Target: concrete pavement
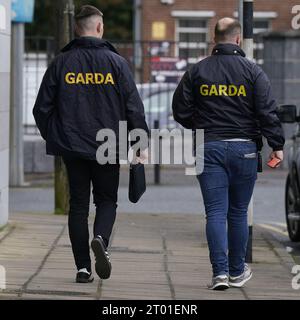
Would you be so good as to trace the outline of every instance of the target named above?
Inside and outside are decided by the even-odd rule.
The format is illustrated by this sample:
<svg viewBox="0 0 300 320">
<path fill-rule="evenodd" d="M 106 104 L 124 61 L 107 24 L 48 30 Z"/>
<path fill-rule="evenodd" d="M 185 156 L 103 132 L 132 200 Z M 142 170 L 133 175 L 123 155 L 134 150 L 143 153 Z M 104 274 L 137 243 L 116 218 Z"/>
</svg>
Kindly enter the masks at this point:
<svg viewBox="0 0 300 320">
<path fill-rule="evenodd" d="M 300 292 L 291 287 L 292 276 L 291 270 L 295 262 L 282 246 L 268 232 L 258 227 L 254 227 L 254 261 L 252 265 L 254 277 L 244 289 L 230 289 L 225 292 L 210 291 L 206 288 L 211 276 L 207 247 L 204 232 L 205 227 L 203 215 L 187 214 L 157 214 L 119 213 L 113 235 L 111 246 L 111 254 L 113 269 L 111 279 L 103 281 L 97 279 L 91 284 L 78 284 L 74 282 L 75 273 L 65 216 L 55 216 L 47 214 L 21 213 L 12 216 L 9 226 L 0 232 L 0 263 L 6 270 L 6 289 L 0 291 L 0 299 L 300 299 Z"/>
</svg>

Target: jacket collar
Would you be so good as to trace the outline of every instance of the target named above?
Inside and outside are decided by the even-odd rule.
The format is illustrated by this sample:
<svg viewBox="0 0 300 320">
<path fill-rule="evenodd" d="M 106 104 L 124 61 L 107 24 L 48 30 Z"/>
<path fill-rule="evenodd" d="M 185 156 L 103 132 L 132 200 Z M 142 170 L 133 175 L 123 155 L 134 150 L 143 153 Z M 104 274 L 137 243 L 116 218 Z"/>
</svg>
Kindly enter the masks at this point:
<svg viewBox="0 0 300 320">
<path fill-rule="evenodd" d="M 95 37 L 79 37 L 81 38 L 76 38 L 66 45 L 61 51 L 62 52 L 66 52 L 73 49 L 78 48 L 91 48 L 93 47 L 107 49 L 117 54 L 119 54 L 115 47 L 109 42 L 107 40 L 99 39 Z"/>
<path fill-rule="evenodd" d="M 227 43 L 219 43 L 214 47 L 212 51 L 212 55 L 238 55 L 244 57 L 246 56 L 244 52 L 238 45 Z"/>
</svg>

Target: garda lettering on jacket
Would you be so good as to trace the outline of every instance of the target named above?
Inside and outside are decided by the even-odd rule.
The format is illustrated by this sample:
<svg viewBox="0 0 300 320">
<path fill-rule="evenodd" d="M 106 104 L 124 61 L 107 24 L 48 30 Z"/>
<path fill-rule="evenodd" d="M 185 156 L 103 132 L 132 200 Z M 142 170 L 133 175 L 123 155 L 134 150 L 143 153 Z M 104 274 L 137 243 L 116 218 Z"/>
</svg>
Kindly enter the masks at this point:
<svg viewBox="0 0 300 320">
<path fill-rule="evenodd" d="M 210 85 L 204 84 L 200 86 L 200 94 L 203 96 L 245 96 L 246 98 L 246 90 L 244 85 L 238 85 L 240 86 L 232 85 L 214 85 L 216 84 Z"/>
<path fill-rule="evenodd" d="M 109 85 L 115 85 L 115 82 L 113 77 L 111 73 L 104 74 L 102 73 L 76 73 L 70 72 L 65 75 L 65 82 L 68 84 L 82 84 L 86 85 L 93 84 L 102 85 L 100 84 Z"/>
</svg>

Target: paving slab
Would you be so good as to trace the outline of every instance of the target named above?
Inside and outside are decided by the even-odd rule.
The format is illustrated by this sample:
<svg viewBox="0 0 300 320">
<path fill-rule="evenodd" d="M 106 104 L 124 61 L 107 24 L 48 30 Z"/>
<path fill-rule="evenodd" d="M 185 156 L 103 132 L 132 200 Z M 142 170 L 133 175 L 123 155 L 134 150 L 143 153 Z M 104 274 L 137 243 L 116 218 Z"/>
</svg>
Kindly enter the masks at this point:
<svg viewBox="0 0 300 320">
<path fill-rule="evenodd" d="M 6 268 L 6 289 L 0 291 L 0 299 L 86 299 L 90 300 L 99 299 L 134 299 L 138 300 L 167 299 L 211 299 L 215 300 L 226 299 L 246 300 L 251 299 L 300 299 L 299 291 L 293 290 L 291 284 L 292 278 L 291 267 L 295 262 L 282 246 L 268 232 L 257 226 L 254 227 L 254 260 L 252 266 L 254 273 L 253 279 L 242 289 L 230 289 L 225 292 L 215 292 L 207 289 L 211 274 L 207 244 L 205 238 L 205 221 L 203 215 L 187 214 L 152 214 L 124 213 L 118 215 L 112 238 L 110 250 L 113 267 L 111 278 L 103 281 L 96 278 L 92 284 L 76 284 L 74 279 L 76 273 L 67 228 L 67 217 L 34 213 L 19 213 L 13 215 L 8 227 L 0 232 L 0 264 Z M 93 217 L 89 219 L 91 229 Z"/>
</svg>

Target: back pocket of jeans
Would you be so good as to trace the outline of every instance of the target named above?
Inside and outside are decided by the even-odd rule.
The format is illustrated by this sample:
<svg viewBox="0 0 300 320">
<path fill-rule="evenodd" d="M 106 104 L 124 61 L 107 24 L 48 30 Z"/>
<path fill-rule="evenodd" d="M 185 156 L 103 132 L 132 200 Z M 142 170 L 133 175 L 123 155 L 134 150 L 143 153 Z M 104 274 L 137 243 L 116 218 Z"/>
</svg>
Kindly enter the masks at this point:
<svg viewBox="0 0 300 320">
<path fill-rule="evenodd" d="M 236 143 L 232 148 L 233 153 L 236 155 L 237 165 L 236 171 L 237 169 L 237 171 L 241 177 L 246 178 L 251 178 L 256 175 L 257 169 L 257 161 L 258 157 L 257 152 L 257 148 L 255 143 L 246 143 L 242 142 L 244 143 Z"/>
<path fill-rule="evenodd" d="M 246 153 L 243 158 L 239 158 L 240 167 L 239 169 L 240 175 L 244 178 L 251 178 L 257 175 L 257 165 L 258 167 L 257 160 L 257 153 Z"/>
</svg>

